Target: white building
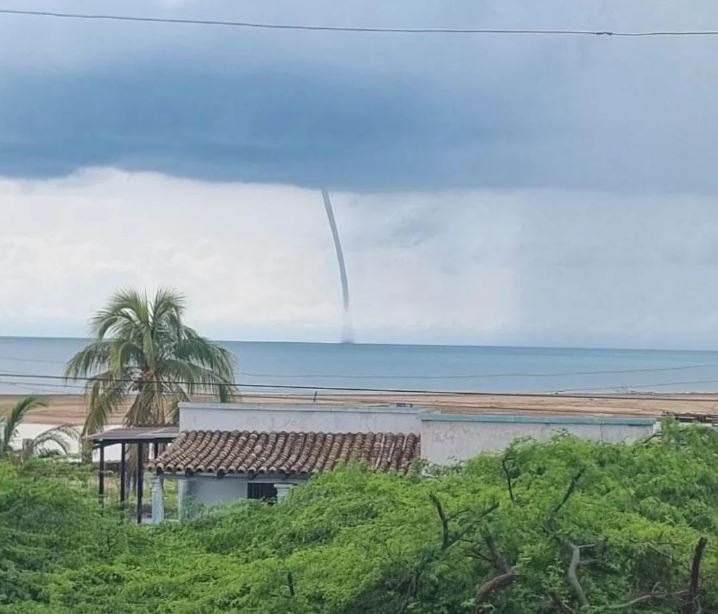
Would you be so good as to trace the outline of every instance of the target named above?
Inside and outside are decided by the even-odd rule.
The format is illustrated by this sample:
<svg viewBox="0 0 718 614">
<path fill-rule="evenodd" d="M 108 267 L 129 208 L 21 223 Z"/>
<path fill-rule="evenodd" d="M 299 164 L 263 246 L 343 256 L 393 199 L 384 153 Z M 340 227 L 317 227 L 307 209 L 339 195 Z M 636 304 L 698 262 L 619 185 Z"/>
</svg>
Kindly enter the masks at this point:
<svg viewBox="0 0 718 614">
<path fill-rule="evenodd" d="M 529 437 L 541 441 L 563 432 L 604 442 L 629 442 L 651 434 L 657 425 L 653 418 L 523 414 L 448 414 L 420 408 L 388 406 L 268 405 L 187 403 L 180 406 L 180 434 L 164 453 L 147 466 L 153 473 L 153 521 L 160 522 L 164 516 L 162 480 L 169 479 L 179 480 L 180 516 L 189 515 L 193 503 L 208 505 L 244 498 L 283 498 L 293 486 L 306 480 L 314 473 L 332 469 L 337 463 L 360 460 L 368 463 L 374 470 L 404 473 L 420 458 L 435 464 L 448 464 L 464 460 L 485 451 L 500 451 L 517 438 Z"/>
</svg>

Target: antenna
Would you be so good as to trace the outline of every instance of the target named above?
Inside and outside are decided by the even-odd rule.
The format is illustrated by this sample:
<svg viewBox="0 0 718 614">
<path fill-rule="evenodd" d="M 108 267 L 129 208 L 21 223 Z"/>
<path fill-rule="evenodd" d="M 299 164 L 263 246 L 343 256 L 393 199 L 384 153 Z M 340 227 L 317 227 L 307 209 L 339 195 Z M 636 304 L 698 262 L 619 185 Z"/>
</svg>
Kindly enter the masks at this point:
<svg viewBox="0 0 718 614">
<path fill-rule="evenodd" d="M 354 341 L 350 310 L 350 299 L 347 276 L 342 248 L 331 201 L 328 191 L 322 188 L 322 196 L 334 243 L 339 270 L 342 292 L 343 314 L 343 320 L 342 343 L 353 343 Z"/>
</svg>

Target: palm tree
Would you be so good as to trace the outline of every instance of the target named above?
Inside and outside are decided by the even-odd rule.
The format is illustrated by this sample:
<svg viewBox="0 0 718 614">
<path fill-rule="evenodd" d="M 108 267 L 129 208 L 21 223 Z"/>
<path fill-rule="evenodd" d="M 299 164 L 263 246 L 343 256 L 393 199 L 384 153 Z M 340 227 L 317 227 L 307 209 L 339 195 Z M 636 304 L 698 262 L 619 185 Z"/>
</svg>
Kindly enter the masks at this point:
<svg viewBox="0 0 718 614">
<path fill-rule="evenodd" d="M 184 298 L 171 290 L 158 290 L 153 298 L 133 290 L 120 290 L 111 298 L 107 307 L 99 311 L 90 322 L 94 340 L 71 359 L 66 367 L 66 378 L 87 380 L 85 388 L 88 412 L 83 431 L 84 436 L 101 430 L 112 413 L 123 407 L 128 407 L 123 419 L 126 425 L 166 424 L 177 420 L 177 403 L 190 399 L 195 394 L 213 395 L 223 402 L 230 399 L 234 382 L 234 361 L 231 353 L 197 334 L 195 330 L 183 324 Z"/>
<path fill-rule="evenodd" d="M 22 457 L 37 456 L 42 456 L 59 450 L 62 453 L 66 455 L 70 453 L 71 442 L 79 439 L 78 434 L 71 425 L 63 425 L 46 430 L 34 438 L 27 440 L 30 446 L 24 447 L 18 455 Z M 8 458 L 13 452 L 10 443 L 16 437 L 18 429 L 28 412 L 39 407 L 44 407 L 45 403 L 35 396 L 27 396 L 19 401 L 5 416 L 0 416 L 0 458 Z M 57 447 L 47 447 L 48 443 L 53 443 Z"/>
</svg>

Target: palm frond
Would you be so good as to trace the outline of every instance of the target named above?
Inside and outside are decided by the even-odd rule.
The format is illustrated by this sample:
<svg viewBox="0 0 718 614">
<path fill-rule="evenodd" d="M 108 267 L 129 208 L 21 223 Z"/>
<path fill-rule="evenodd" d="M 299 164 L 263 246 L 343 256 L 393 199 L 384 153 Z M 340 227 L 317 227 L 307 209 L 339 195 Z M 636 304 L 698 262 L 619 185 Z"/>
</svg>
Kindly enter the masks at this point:
<svg viewBox="0 0 718 614">
<path fill-rule="evenodd" d="M 164 408 L 163 406 L 164 402 L 163 391 L 161 385 L 157 383 L 153 383 L 144 387 L 135 397 L 132 404 L 125 417 L 124 422 L 128 425 L 149 425 L 160 424 L 166 422 Z"/>
<path fill-rule="evenodd" d="M 150 323 L 150 310 L 148 305 L 147 296 L 131 289 L 121 289 L 112 296 L 107 307 L 99 311 L 93 318 L 91 322 L 91 329 L 95 338 L 102 339 L 111 332 L 110 336 L 116 336 L 127 339 L 127 332 L 135 332 L 143 327 L 148 327 Z"/>
<path fill-rule="evenodd" d="M 24 419 L 28 412 L 35 408 L 42 407 L 46 405 L 39 397 L 30 395 L 24 398 L 17 403 L 3 419 L 2 437 L 0 439 L 0 454 L 5 454 L 10 447 L 10 443 L 15 436 L 19 426 Z"/>
<path fill-rule="evenodd" d="M 7 428 L 6 424 L 7 420 L 4 418 L 0 418 L 0 458 L 5 454 L 6 447 L 5 440 L 5 435 Z"/>
<path fill-rule="evenodd" d="M 88 412 L 83 429 L 83 436 L 89 435 L 99 431 L 104 427 L 112 413 L 125 401 L 130 384 L 125 380 L 116 381 L 110 371 L 99 374 L 88 383 L 86 395 L 87 400 Z"/>
<path fill-rule="evenodd" d="M 66 374 L 68 378 L 91 377 L 87 385 L 88 414 L 84 433 L 97 431 L 103 427 L 112 411 L 132 396 L 132 402 L 124 418 L 126 424 L 144 424 L 164 422 L 174 418 L 178 401 L 188 399 L 196 393 L 211 394 L 223 401 L 230 399 L 235 379 L 235 364 L 232 354 L 220 346 L 198 335 L 196 331 L 182 323 L 186 302 L 179 292 L 159 288 L 151 298 L 146 293 L 124 289 L 115 293 L 104 308 L 92 319 L 92 329 L 95 339 L 88 347 L 76 354 L 68 364 Z"/>
<path fill-rule="evenodd" d="M 187 329 L 187 333 L 184 339 L 178 343 L 175 352 L 178 359 L 188 361 L 212 370 L 219 378 L 230 382 L 234 382 L 234 373 L 235 361 L 233 356 L 229 351 L 205 338 L 198 335 L 191 329 Z"/>
<path fill-rule="evenodd" d="M 128 367 L 141 368 L 145 362 L 145 358 L 142 349 L 136 344 L 130 341 L 121 339 L 117 339 L 111 345 L 108 358 L 108 365 L 107 365 L 116 378 L 126 378 Z"/>
<path fill-rule="evenodd" d="M 66 379 L 82 378 L 93 374 L 98 370 L 107 368 L 109 362 L 113 344 L 112 341 L 104 340 L 98 340 L 92 342 L 73 356 L 66 365 L 65 374 Z"/>
<path fill-rule="evenodd" d="M 219 384 L 217 387 L 217 395 L 221 403 L 228 403 L 234 400 L 237 400 L 240 396 L 238 389 L 232 386 L 224 384 Z"/>
<path fill-rule="evenodd" d="M 70 453 L 73 442 L 80 442 L 80 435 L 74 426 L 68 424 L 64 424 L 44 431 L 34 438 L 32 442 L 32 452 L 34 456 L 39 456 L 47 451 L 52 450 L 52 447 L 48 448 L 48 444 L 54 444 L 61 450 L 62 454 L 67 455 Z"/>
<path fill-rule="evenodd" d="M 172 290 L 166 289 L 158 289 L 155 295 L 152 307 L 152 313 L 153 331 L 156 332 L 165 327 L 167 332 L 176 333 L 182 328 L 182 318 L 185 308 L 185 299 L 182 294 Z"/>
</svg>

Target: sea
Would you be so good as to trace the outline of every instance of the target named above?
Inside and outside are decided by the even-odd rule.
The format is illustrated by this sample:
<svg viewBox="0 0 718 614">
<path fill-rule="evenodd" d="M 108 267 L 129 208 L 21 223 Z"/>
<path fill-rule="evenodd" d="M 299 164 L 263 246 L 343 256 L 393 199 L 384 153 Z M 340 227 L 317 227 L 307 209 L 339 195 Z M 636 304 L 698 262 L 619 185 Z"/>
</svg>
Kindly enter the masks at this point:
<svg viewBox="0 0 718 614">
<path fill-rule="evenodd" d="M 357 393 L 379 391 L 416 391 L 510 393 L 577 393 L 598 394 L 646 392 L 665 393 L 718 392 L 718 351 L 468 346 L 359 344 L 233 341 L 219 342 L 236 357 L 236 380 L 245 391 L 304 391 L 345 390 Z M 0 394 L 77 394 L 83 390 L 80 382 L 66 383 L 62 377 L 67 360 L 88 342 L 84 338 L 0 337 Z"/>
</svg>

